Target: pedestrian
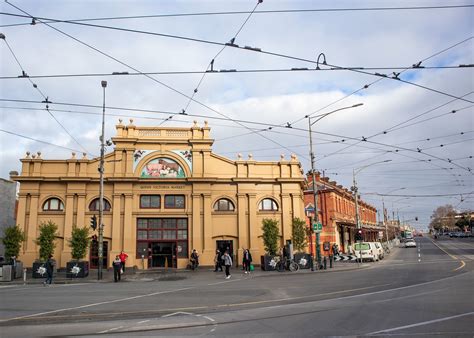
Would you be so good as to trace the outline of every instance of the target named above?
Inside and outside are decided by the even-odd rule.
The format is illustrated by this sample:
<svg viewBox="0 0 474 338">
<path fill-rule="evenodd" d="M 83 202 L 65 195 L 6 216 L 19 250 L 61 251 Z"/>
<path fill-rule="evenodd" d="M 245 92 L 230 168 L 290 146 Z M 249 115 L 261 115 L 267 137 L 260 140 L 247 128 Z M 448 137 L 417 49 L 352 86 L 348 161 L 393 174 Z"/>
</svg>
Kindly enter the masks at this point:
<svg viewBox="0 0 474 338">
<path fill-rule="evenodd" d="M 199 264 L 199 255 L 195 248 L 192 252 L 191 255 L 191 266 L 192 270 L 198 269 L 197 268 Z"/>
<path fill-rule="evenodd" d="M 122 273 L 126 272 L 125 271 L 125 264 L 126 260 L 128 257 L 128 255 L 123 251 L 122 250 L 119 256 L 119 257 L 121 261 L 121 265 Z"/>
<path fill-rule="evenodd" d="M 52 257 L 54 256 L 50 255 L 49 256 L 45 264 L 45 266 L 47 277 L 45 281 L 43 283 L 44 286 L 49 285 L 51 285 L 53 278 L 53 272 L 55 263 Z"/>
<path fill-rule="evenodd" d="M 230 279 L 231 277 L 230 272 L 230 268 L 232 265 L 232 259 L 227 250 L 226 250 L 223 256 L 222 257 L 223 263 L 224 261 L 225 269 L 226 279 Z"/>
<path fill-rule="evenodd" d="M 218 270 L 222 272 L 223 271 L 222 267 L 221 258 L 221 254 L 219 250 L 216 250 L 216 254 L 214 260 L 215 265 L 215 269 L 214 272 L 217 272 Z"/>
<path fill-rule="evenodd" d="M 243 254 L 243 258 L 245 270 L 245 274 L 251 273 L 250 272 L 250 266 L 252 261 L 252 257 L 250 252 L 249 249 L 246 249 Z"/>
<path fill-rule="evenodd" d="M 121 276 L 122 262 L 119 255 L 116 255 L 116 256 L 112 264 L 113 264 L 114 276 L 114 282 L 117 282 L 121 280 Z"/>
</svg>

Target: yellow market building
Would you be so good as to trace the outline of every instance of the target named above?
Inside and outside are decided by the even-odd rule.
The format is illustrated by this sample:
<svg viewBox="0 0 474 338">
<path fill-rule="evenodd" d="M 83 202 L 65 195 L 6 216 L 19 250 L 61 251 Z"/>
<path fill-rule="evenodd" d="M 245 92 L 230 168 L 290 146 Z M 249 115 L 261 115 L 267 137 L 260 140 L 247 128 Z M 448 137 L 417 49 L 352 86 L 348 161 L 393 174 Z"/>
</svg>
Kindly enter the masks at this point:
<svg viewBox="0 0 474 338">
<path fill-rule="evenodd" d="M 114 257 L 123 250 L 129 255 L 127 265 L 145 269 L 157 267 L 183 268 L 187 266 L 191 249 L 196 249 L 200 255 L 200 264 L 212 266 L 216 249 L 222 250 L 229 249 L 237 262 L 242 261 L 242 248 L 249 248 L 256 264 L 264 253 L 261 227 L 264 217 L 279 220 L 281 246 L 291 237 L 291 226 L 293 217 L 304 219 L 303 187 L 304 181 L 301 165 L 293 154 L 289 160 L 282 155 L 279 161 L 269 162 L 255 161 L 251 154 L 244 160 L 240 154 L 235 161 L 213 153 L 209 127 L 206 122 L 201 128 L 196 121 L 191 128 L 136 127 L 132 120 L 125 126 L 120 119 L 113 138 L 114 150 L 105 156 L 104 179 L 104 266 L 110 267 Z M 51 221 L 59 225 L 54 256 L 58 267 L 64 267 L 71 258 L 71 250 L 68 244 L 73 226 L 89 226 L 91 218 L 99 213 L 99 158 L 88 159 L 84 153 L 79 159 L 74 152 L 70 159 L 44 160 L 39 152 L 32 156 L 29 152 L 22 160 L 21 174 L 11 176 L 13 180 L 20 182 L 18 213 L 17 222 L 27 235 L 20 258 L 29 267 L 39 256 L 38 247 L 35 243 L 40 223 Z M 94 269 L 98 264 L 96 233 L 92 233 L 90 250 L 86 258 Z"/>
</svg>

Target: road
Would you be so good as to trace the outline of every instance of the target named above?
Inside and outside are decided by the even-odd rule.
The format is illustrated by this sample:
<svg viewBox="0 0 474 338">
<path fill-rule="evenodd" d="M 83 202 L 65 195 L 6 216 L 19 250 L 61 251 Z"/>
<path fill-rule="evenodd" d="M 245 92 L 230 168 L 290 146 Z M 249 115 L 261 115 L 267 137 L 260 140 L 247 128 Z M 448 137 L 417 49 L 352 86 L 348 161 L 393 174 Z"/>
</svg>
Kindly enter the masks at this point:
<svg viewBox="0 0 474 338">
<path fill-rule="evenodd" d="M 230 280 L 223 279 L 223 275 L 209 272 L 196 273 L 188 278 L 165 281 L 140 281 L 117 283 L 81 283 L 48 287 L 34 285 L 0 286 L 0 337 L 50 336 L 188 336 L 202 335 L 229 336 L 263 335 L 272 336 L 345 336 L 352 335 L 453 336 L 473 337 L 474 333 L 474 310 L 472 288 L 474 278 L 474 238 L 456 239 L 443 238 L 435 242 L 428 238 L 417 237 L 418 248 L 401 248 L 393 250 L 390 256 L 380 262 L 365 264 L 360 268 L 353 262 L 354 269 L 349 271 L 280 274 L 275 272 L 265 272 L 248 276 L 236 271 Z"/>
</svg>

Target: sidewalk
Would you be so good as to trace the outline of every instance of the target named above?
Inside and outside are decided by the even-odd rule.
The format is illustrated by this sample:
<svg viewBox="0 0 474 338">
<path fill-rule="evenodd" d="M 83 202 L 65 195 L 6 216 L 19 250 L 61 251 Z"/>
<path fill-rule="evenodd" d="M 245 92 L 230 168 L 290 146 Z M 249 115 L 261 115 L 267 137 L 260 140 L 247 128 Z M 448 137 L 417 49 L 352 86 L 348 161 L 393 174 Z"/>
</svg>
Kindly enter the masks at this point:
<svg viewBox="0 0 474 338">
<path fill-rule="evenodd" d="M 214 280 L 220 276 L 224 277 L 224 272 L 214 272 L 214 268 L 209 266 L 203 266 L 194 271 L 183 269 L 159 269 L 139 270 L 131 268 L 127 268 L 121 278 L 121 282 L 171 281 L 186 279 L 206 280 L 210 279 Z M 336 263 L 332 269 L 328 265 L 326 270 L 318 270 L 312 271 L 309 269 L 301 269 L 297 272 L 293 272 L 287 271 L 283 272 L 273 271 L 264 271 L 257 267 L 248 275 L 244 274 L 241 266 L 237 268 L 232 268 L 231 273 L 234 277 L 241 276 L 249 276 L 254 278 L 267 277 L 281 277 L 287 275 L 316 274 L 336 272 L 355 270 L 371 266 L 365 263 L 360 266 L 356 263 Z M 56 273 L 53 279 L 53 284 L 91 283 L 110 283 L 114 281 L 112 269 L 102 271 L 102 280 L 98 280 L 98 270 L 90 270 L 88 276 L 84 278 L 67 278 L 65 269 Z M 26 283 L 21 279 L 16 279 L 10 282 L 0 282 L 0 286 L 19 284 L 42 284 L 45 278 L 32 278 L 32 273 L 28 270 Z"/>
</svg>

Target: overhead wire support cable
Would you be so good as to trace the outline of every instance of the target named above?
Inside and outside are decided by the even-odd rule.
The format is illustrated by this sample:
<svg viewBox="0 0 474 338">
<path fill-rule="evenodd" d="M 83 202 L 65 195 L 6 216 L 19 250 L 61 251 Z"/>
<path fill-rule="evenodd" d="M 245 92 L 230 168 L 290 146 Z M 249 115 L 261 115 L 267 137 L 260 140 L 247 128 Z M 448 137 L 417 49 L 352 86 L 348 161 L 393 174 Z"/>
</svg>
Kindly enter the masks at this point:
<svg viewBox="0 0 474 338">
<path fill-rule="evenodd" d="M 224 50 L 229 44 L 225 44 L 216 54 L 211 60 L 207 66 L 205 71 L 203 72 L 201 77 L 191 96 L 188 100 L 185 106 L 186 107 L 182 109 L 181 113 L 185 116 L 190 105 L 198 91 L 204 79 L 208 72 L 209 68 L 213 69 L 214 63 L 217 58 Z M 264 0 L 258 0 L 256 4 L 253 9 L 242 24 L 234 36 L 229 40 L 232 45 L 241 31 L 250 18 L 251 16 L 258 6 Z M 164 120 L 160 125 L 161 125 L 168 120 Z"/>
<path fill-rule="evenodd" d="M 345 69 L 323 69 L 301 68 L 297 69 L 293 68 L 282 68 L 280 69 L 237 69 L 231 72 L 227 72 L 223 70 L 203 71 L 162 71 L 144 72 L 140 73 L 136 72 L 123 72 L 101 73 L 90 73 L 50 74 L 36 75 L 28 74 L 28 77 L 32 79 L 45 78 L 65 78 L 88 77 L 122 76 L 140 76 L 145 74 L 148 75 L 183 75 L 202 74 L 206 73 L 208 75 L 223 75 L 241 73 L 259 73 L 282 72 L 309 72 L 341 70 L 347 70 Z M 459 65 L 457 66 L 436 66 L 420 68 L 415 68 L 412 70 L 450 69 L 461 69 L 474 68 L 474 64 L 466 66 Z M 395 66 L 393 67 L 346 67 L 350 69 L 381 70 L 400 70 L 405 69 L 405 67 Z M 21 79 L 23 76 L 18 76 L 0 76 L 0 80 L 8 80 Z"/>
<path fill-rule="evenodd" d="M 452 9 L 457 9 L 474 7 L 474 5 L 465 4 L 463 5 L 428 6 L 418 6 L 410 7 L 406 6 L 402 7 L 372 7 L 350 8 L 330 8 L 308 9 L 293 9 L 271 10 L 267 10 L 255 11 L 255 14 L 267 14 L 290 13 L 301 13 L 324 12 L 345 12 L 352 11 L 356 12 L 367 11 L 389 11 L 412 10 Z M 222 12 L 207 12 L 185 13 L 156 14 L 148 15 L 125 16 L 111 17 L 88 18 L 68 20 L 74 22 L 103 21 L 118 20 L 137 19 L 160 18 L 203 16 L 226 15 L 234 15 L 249 14 L 249 11 L 224 11 Z M 25 25 L 30 25 L 31 21 L 27 23 L 21 23 L 2 25 L 0 27 L 7 27 Z M 43 23 L 60 23 L 62 20 L 53 20 L 49 21 L 45 18 L 38 17 L 38 18 L 47 21 Z M 19 17 L 25 17 L 25 16 L 10 14 Z"/>
<path fill-rule="evenodd" d="M 259 48 L 247 48 L 247 46 L 243 47 L 235 44 L 224 43 L 207 40 L 193 38 L 167 34 L 138 30 L 129 29 L 117 27 L 82 23 L 63 20 L 57 20 L 64 23 L 66 23 L 108 29 L 159 36 L 177 39 L 181 39 L 191 41 L 204 43 L 224 46 L 226 45 L 243 50 L 257 52 L 269 55 L 290 59 L 317 64 L 317 62 L 313 60 L 292 56 L 280 53 L 271 52 L 262 50 Z M 361 70 L 334 65 L 325 63 L 326 66 L 373 76 L 395 80 L 401 80 L 397 77 L 383 76 L 383 74 L 373 73 Z M 425 86 L 418 85 L 408 81 L 404 81 L 406 84 L 410 84 L 424 89 L 452 97 L 457 97 L 451 94 Z M 38 17 L 34 17 L 25 11 L 5 0 L 5 2 L 15 8 L 29 16 L 31 18 L 40 21 Z M 74 39 L 79 42 L 79 40 L 66 33 L 59 30 L 49 24 L 42 22 L 47 26 L 56 30 Z M 423 61 L 422 59 L 418 64 L 414 64 L 412 68 L 417 68 Z M 457 44 L 459 44 L 464 42 L 473 38 L 472 36 L 467 39 Z M 463 99 L 470 103 L 474 103 L 473 101 Z M 185 95 L 174 89 L 172 89 L 183 95 Z M 90 47 L 93 47 L 84 43 L 82 43 Z M 100 52 L 104 55 L 107 53 Z M 437 54 L 444 52 L 443 50 Z M 115 57 L 114 61 L 118 61 Z M 93 48 L 97 51 L 99 49 Z M 140 72 L 143 75 L 147 75 Z M 138 71 L 131 67 L 130 68 Z M 399 73 L 400 75 L 403 71 Z"/>
<path fill-rule="evenodd" d="M 52 113 L 49 109 L 48 103 L 52 103 L 49 101 L 49 97 L 44 94 L 41 90 L 36 83 L 35 83 L 30 79 L 21 63 L 8 42 L 3 32 L 0 37 L 6 44 L 11 53 L 16 61 L 22 73 L 21 77 L 26 79 L 32 84 L 33 88 L 37 90 L 44 100 L 41 102 L 46 104 L 46 110 L 49 114 L 57 123 L 69 136 L 73 140 L 82 148 L 84 153 L 89 153 L 89 151 L 76 139 L 58 119 Z"/>
<path fill-rule="evenodd" d="M 213 108 L 193 98 L 171 86 L 149 75 L 144 74 L 139 70 L 131 66 L 107 53 L 106 53 L 91 45 L 82 41 L 79 39 L 65 32 L 50 25 L 45 23 L 45 25 L 62 34 L 87 47 L 119 63 L 124 66 L 133 70 L 140 73 L 146 77 L 159 84 L 167 88 L 172 91 L 177 93 L 189 99 L 191 97 L 192 101 L 209 110 L 214 112 L 219 115 L 224 116 L 231 121 L 235 121 L 224 114 Z M 21 12 L 27 15 L 31 18 L 41 21 L 33 16 L 17 6 L 16 6 L 5 0 L 6 3 L 15 8 Z M 289 151 L 291 151 L 290 149 L 274 140 L 263 135 L 260 135 L 261 137 L 266 139 L 271 142 L 276 144 Z M 302 158 L 306 158 L 304 155 L 298 154 Z M 190 39 L 186 38 L 186 40 L 196 40 L 194 39 Z M 212 43 L 217 44 L 222 45 L 222 43 Z M 158 33 L 155 35 L 163 35 Z M 245 127 L 247 126 L 240 124 Z"/>
</svg>

